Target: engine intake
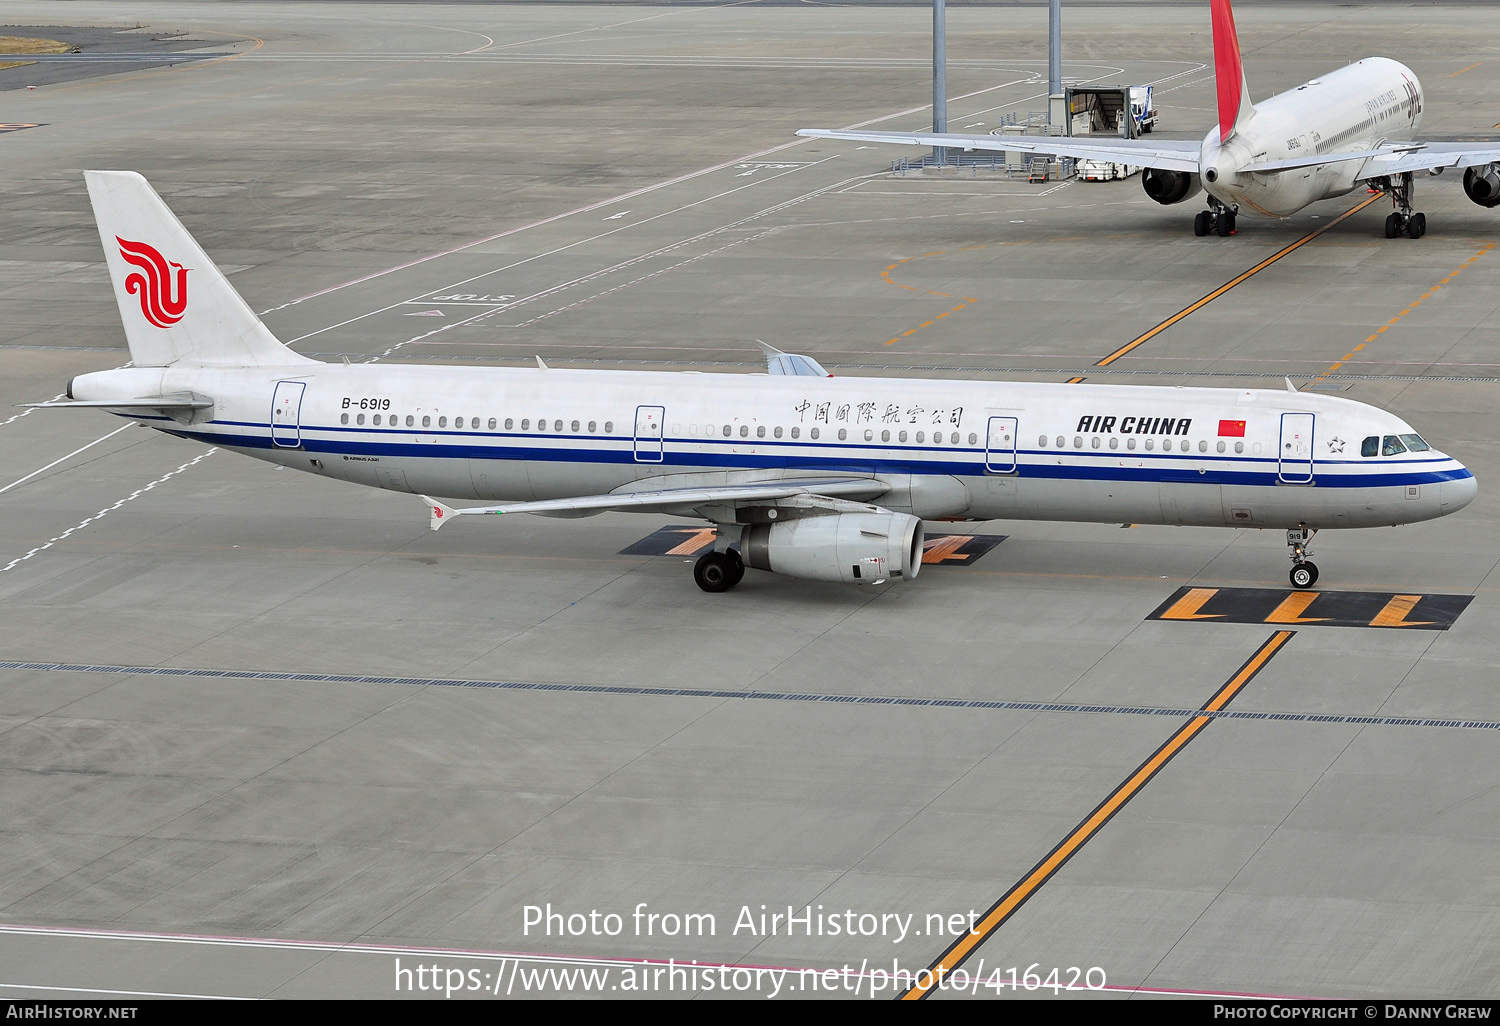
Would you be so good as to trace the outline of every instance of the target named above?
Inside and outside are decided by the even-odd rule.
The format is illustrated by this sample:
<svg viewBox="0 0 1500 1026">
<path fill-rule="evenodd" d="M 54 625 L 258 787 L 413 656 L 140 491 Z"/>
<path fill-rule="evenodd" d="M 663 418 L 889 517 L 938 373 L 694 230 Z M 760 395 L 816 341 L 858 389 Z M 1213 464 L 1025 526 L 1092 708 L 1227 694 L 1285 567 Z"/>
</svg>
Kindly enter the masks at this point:
<svg viewBox="0 0 1500 1026">
<path fill-rule="evenodd" d="M 1148 197 L 1163 205 L 1171 205 L 1185 201 L 1201 191 L 1202 186 L 1198 175 L 1190 172 L 1181 172 L 1147 167 L 1142 174 L 1142 186 Z"/>
<path fill-rule="evenodd" d="M 866 513 L 841 513 L 746 527 L 741 535 L 740 554 L 746 566 L 800 578 L 858 584 L 871 584 L 915 578 L 921 568 L 924 538 L 923 523 L 914 516 L 886 511 Z"/>
<path fill-rule="evenodd" d="M 1464 191 L 1473 202 L 1487 208 L 1492 208 L 1500 204 L 1500 162 L 1466 168 L 1463 180 Z"/>
</svg>

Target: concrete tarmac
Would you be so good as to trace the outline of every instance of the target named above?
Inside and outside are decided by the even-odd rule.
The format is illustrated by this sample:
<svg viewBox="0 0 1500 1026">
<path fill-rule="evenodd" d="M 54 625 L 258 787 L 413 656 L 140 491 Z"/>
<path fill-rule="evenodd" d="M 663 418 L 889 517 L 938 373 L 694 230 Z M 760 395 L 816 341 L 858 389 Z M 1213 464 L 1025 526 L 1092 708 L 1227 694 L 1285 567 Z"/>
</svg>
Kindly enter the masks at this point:
<svg viewBox="0 0 1500 1026">
<path fill-rule="evenodd" d="M 1194 204 L 1157 206 L 1138 181 L 1032 183 L 994 171 L 891 174 L 904 149 L 795 139 L 798 127 L 917 127 L 930 117 L 930 13 L 922 8 L 142 3 L 10 3 L 16 24 L 188 30 L 219 57 L 5 91 L 4 169 L 0 227 L 0 989 L 3 997 L 890 996 L 959 941 L 978 996 L 1028 995 L 1026 972 L 1074 997 L 1500 998 L 1500 887 L 1491 868 L 1500 830 L 1500 501 L 1500 213 L 1470 204 L 1452 174 L 1417 182 L 1426 238 L 1385 240 L 1386 200 L 1363 208 L 1114 361 L 1108 355 L 1369 198 L 1360 191 L 1278 222 L 1241 218 L 1235 238 L 1193 237 Z M 615 513 L 577 522 L 525 517 L 431 532 L 420 500 L 289 472 L 88 413 L 15 408 L 59 395 L 70 377 L 128 360 L 81 174 L 86 167 L 140 170 L 281 339 L 324 360 L 756 371 L 756 339 L 815 356 L 838 374 L 1317 388 L 1393 410 L 1476 471 L 1481 493 L 1461 514 L 1426 525 L 1319 535 L 1320 591 L 1471 597 L 1448 630 L 1323 626 L 1314 617 L 1146 620 L 1177 588 L 1290 590 L 1278 532 L 1030 523 L 931 526 L 1005 539 L 968 565 L 930 564 L 915 582 L 868 591 L 751 573 L 733 593 L 708 596 L 691 583 L 691 555 L 622 554 L 673 519 Z M 1260 98 L 1366 54 L 1400 58 L 1423 79 L 1427 138 L 1496 133 L 1500 11 L 1480 5 L 1244 4 L 1236 11 L 1253 95 Z M 1199 138 L 1215 119 L 1207 5 L 1128 3 L 1070 10 L 1063 43 L 1068 81 L 1154 85 L 1166 135 Z M 1045 6 L 959 7 L 949 12 L 950 127 L 978 131 L 1046 107 Z M 965 933 L 1007 894 L 1016 908 L 976 945 Z"/>
</svg>

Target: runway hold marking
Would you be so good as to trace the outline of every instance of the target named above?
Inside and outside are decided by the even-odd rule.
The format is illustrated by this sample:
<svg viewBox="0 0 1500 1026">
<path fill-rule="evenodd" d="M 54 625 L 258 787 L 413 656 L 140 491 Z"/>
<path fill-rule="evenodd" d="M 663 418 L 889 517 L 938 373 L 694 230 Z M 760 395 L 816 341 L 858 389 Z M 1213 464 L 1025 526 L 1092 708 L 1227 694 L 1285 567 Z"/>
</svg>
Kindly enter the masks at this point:
<svg viewBox="0 0 1500 1026">
<path fill-rule="evenodd" d="M 1359 353 L 1407 315 L 1412 312 L 1424 301 L 1432 297 L 1444 286 L 1495 247 L 1496 243 L 1488 243 L 1461 265 L 1452 271 L 1377 330 L 1349 352 L 1339 361 L 1334 363 L 1325 371 L 1317 376 L 1306 388 L 1316 387 L 1325 381 L 1329 375 L 1337 371 L 1355 358 L 1355 354 Z"/>
<path fill-rule="evenodd" d="M 1102 802 L 1071 833 L 990 908 L 981 919 L 928 966 L 928 973 L 918 975 L 920 983 L 901 995 L 903 1000 L 923 1000 L 936 989 L 941 979 L 956 970 L 1130 801 L 1171 760 L 1214 719 L 1210 714 L 1222 711 L 1297 632 L 1286 630 L 1275 631 L 1188 722 L 1181 727 Z"/>
<path fill-rule="evenodd" d="M 1370 197 L 1331 221 L 1267 258 L 1189 306 L 1183 309 L 1115 351 L 1096 362 L 1094 366 L 1107 366 L 1208 304 L 1233 288 L 1301 247 L 1317 238 L 1354 214 L 1364 209 L 1382 197 L 1383 193 Z"/>
<path fill-rule="evenodd" d="M 713 548 L 717 533 L 715 528 L 692 525 L 671 525 L 655 532 L 620 551 L 620 555 L 663 555 L 692 556 Z M 971 564 L 1004 540 L 1006 536 L 949 534 L 927 535 L 924 544 L 923 565 L 949 565 L 966 566 Z"/>
<path fill-rule="evenodd" d="M 1273 589 L 1207 588 L 1183 588 L 1179 589 L 1148 616 L 1146 620 L 1211 621 L 1222 623 L 1256 623 L 1436 630 L 1448 630 L 1472 600 L 1474 596 L 1446 594 L 1401 594 L 1377 592 L 1344 592 L 1288 591 Z"/>
</svg>

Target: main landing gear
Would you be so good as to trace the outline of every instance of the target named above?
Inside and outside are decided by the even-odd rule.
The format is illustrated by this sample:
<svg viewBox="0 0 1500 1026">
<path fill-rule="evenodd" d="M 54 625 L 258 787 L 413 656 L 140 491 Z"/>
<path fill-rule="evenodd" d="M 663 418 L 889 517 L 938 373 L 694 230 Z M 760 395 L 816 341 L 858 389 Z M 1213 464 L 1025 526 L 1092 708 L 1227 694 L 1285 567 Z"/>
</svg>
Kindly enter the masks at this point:
<svg viewBox="0 0 1500 1026">
<path fill-rule="evenodd" d="M 1200 238 L 1214 233 L 1221 237 L 1228 237 L 1236 232 L 1236 209 L 1228 207 L 1210 196 L 1208 210 L 1198 213 L 1194 220 L 1194 234 Z"/>
<path fill-rule="evenodd" d="M 1409 172 L 1399 176 L 1399 182 L 1393 178 L 1387 178 L 1380 188 L 1392 196 L 1396 211 L 1389 215 L 1385 223 L 1385 237 L 1389 239 L 1405 234 L 1414 240 L 1422 237 L 1426 231 L 1426 219 L 1423 213 L 1413 212 L 1414 176 Z"/>
<path fill-rule="evenodd" d="M 723 551 L 710 550 L 699 557 L 694 568 L 694 580 L 704 592 L 717 593 L 727 591 L 739 583 L 745 574 L 744 564 L 738 551 L 734 549 Z"/>
<path fill-rule="evenodd" d="M 1294 588 L 1305 589 L 1312 587 L 1319 578 L 1318 566 L 1307 559 L 1311 552 L 1309 545 L 1317 529 L 1309 530 L 1304 523 L 1296 529 L 1287 531 L 1287 544 L 1292 550 L 1290 557 L 1293 563 L 1289 576 L 1290 582 Z"/>
</svg>

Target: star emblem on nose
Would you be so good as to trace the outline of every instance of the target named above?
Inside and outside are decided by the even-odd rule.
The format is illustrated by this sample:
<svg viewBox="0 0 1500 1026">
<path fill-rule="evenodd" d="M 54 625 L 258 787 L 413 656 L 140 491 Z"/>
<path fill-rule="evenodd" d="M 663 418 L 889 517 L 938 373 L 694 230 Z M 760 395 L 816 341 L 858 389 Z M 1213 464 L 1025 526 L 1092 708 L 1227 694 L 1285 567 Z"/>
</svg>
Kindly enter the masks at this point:
<svg viewBox="0 0 1500 1026">
<path fill-rule="evenodd" d="M 1343 453 L 1345 444 L 1343 439 L 1336 436 L 1327 441 L 1328 448 L 1331 453 Z"/>
</svg>

